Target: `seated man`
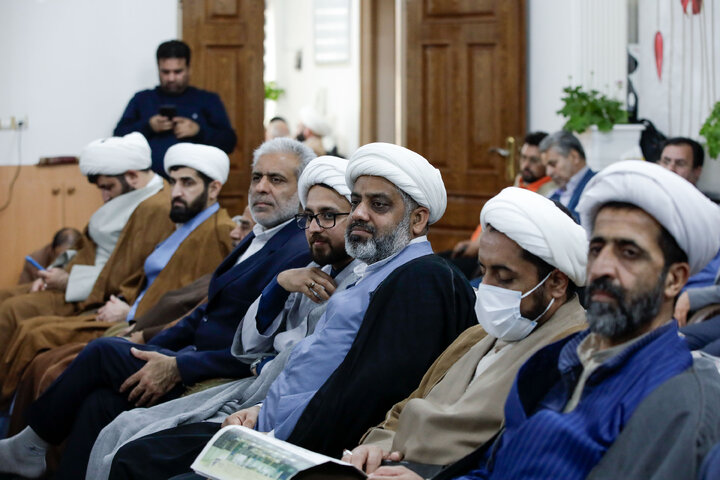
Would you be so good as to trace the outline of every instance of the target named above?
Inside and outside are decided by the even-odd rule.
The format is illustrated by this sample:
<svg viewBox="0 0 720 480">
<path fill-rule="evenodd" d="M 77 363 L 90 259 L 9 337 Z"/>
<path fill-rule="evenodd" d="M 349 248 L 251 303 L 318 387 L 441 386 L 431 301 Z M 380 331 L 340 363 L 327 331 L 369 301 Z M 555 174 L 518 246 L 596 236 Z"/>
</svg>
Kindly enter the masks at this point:
<svg viewBox="0 0 720 480">
<path fill-rule="evenodd" d="M 297 216 L 299 226 L 304 226 L 313 261 L 308 268 L 284 271 L 265 288 L 262 295 L 248 310 L 235 336 L 232 353 L 248 362 L 253 361 L 253 377 L 236 381 L 218 388 L 194 394 L 148 409 L 136 409 L 122 414 L 102 431 L 93 448 L 86 477 L 96 479 L 107 478 L 115 452 L 124 443 L 178 425 L 214 419 L 219 423 L 229 414 L 247 406 L 252 406 L 265 396 L 270 385 L 283 368 L 292 348 L 299 340 L 312 333 L 327 305 L 326 298 L 344 290 L 359 279 L 354 269 L 363 263 L 352 259 L 346 252 L 344 234 L 350 208 L 350 191 L 345 182 L 346 160 L 327 156 L 312 160 L 299 179 L 299 197 L 305 211 Z M 113 476 L 127 478 L 139 475 L 160 477 L 167 476 L 162 465 L 135 462 L 135 448 L 144 448 L 141 440 L 121 450 L 113 468 Z M 279 295 L 288 298 L 279 314 L 275 309 L 280 302 L 271 300 Z"/>
<path fill-rule="evenodd" d="M 232 336 L 245 311 L 267 283 L 280 271 L 305 265 L 309 259 L 304 236 L 294 223 L 294 214 L 298 211 L 297 179 L 305 166 L 314 156 L 308 148 L 291 139 L 275 139 L 262 145 L 254 152 L 249 201 L 257 226 L 217 268 L 209 287 L 207 301 L 173 327 L 162 332 L 147 345 L 133 344 L 122 338 L 101 338 L 90 343 L 62 375 L 27 411 L 28 427 L 18 435 L 0 442 L 0 471 L 32 477 L 40 476 L 45 468 L 44 453 L 50 443 L 55 444 L 68 440 L 57 478 L 83 478 L 92 445 L 100 430 L 121 412 L 135 406 L 148 405 L 176 398 L 184 391 L 184 386 L 209 378 L 241 378 L 250 375 L 249 367 L 233 358 L 230 351 Z"/>
<path fill-rule="evenodd" d="M 583 225 L 590 235 L 587 282 L 589 330 L 571 336 L 536 353 L 521 368 L 505 404 L 505 429 L 493 445 L 470 454 L 440 477 L 449 478 L 476 467 L 462 479 L 489 478 L 552 478 L 575 479 L 594 478 L 696 478 L 699 463 L 720 437 L 720 376 L 710 359 L 693 357 L 678 332 L 677 324 L 672 318 L 673 302 L 690 274 L 699 271 L 720 247 L 720 210 L 690 184 L 657 165 L 638 161 L 625 161 L 609 166 L 591 180 L 578 207 Z"/>
<path fill-rule="evenodd" d="M 51 243 L 32 253 L 30 255 L 36 262 L 45 267 L 62 267 L 66 265 L 69 260 L 69 255 L 65 254 L 70 249 L 73 253 L 77 253 L 72 250 L 81 237 L 81 233 L 74 228 L 65 227 L 56 232 Z M 24 267 L 19 278 L 18 285 L 29 283 L 39 278 L 39 270 L 33 265 L 26 261 Z"/>
<path fill-rule="evenodd" d="M 217 199 L 229 171 L 229 157 L 216 147 L 192 144 L 179 144 L 169 148 L 165 158 L 165 167 L 171 180 L 172 205 L 169 216 L 176 226 L 175 231 L 158 245 L 145 261 L 143 269 L 137 273 L 143 280 L 114 293 L 96 315 L 84 315 L 72 317 L 41 316 L 25 320 L 15 332 L 4 355 L 0 356 L 0 401 L 7 401 L 11 398 L 26 367 L 39 352 L 74 342 L 86 342 L 98 337 L 114 324 L 120 322 L 126 325 L 155 304 L 164 293 L 183 287 L 201 276 L 210 273 L 232 250 L 229 235 L 233 225 L 226 211 L 220 208 Z"/>
<path fill-rule="evenodd" d="M 575 218 L 579 220 L 576 208 L 588 181 L 596 174 L 587 165 L 584 149 L 576 136 L 566 130 L 560 130 L 546 137 L 540 142 L 539 149 L 548 174 L 559 188 L 548 197 L 552 200 L 558 201 L 570 210 Z"/>
<path fill-rule="evenodd" d="M 484 276 L 477 293 L 476 311 L 480 325 L 468 329 L 438 358 L 413 394 L 392 408 L 383 423 L 368 432 L 360 445 L 342 458 L 368 473 L 374 472 L 383 460 L 437 465 L 436 469 L 424 465 L 420 471 L 426 474 L 463 457 L 490 439 L 500 430 L 503 420 L 502 407 L 519 367 L 540 348 L 585 328 L 585 314 L 576 294 L 576 286 L 584 286 L 587 255 L 587 240 L 585 231 L 551 201 L 537 194 L 511 186 L 485 203 L 481 214 L 482 234 L 480 238 L 479 260 Z M 399 469 L 409 476 L 407 469 Z"/>
<path fill-rule="evenodd" d="M 689 315 L 708 305 L 720 302 L 720 250 L 712 261 L 707 264 L 703 270 L 694 275 L 689 279 L 676 303 L 674 316 L 681 326 L 685 324 Z M 695 140 L 684 137 L 674 137 L 665 141 L 658 164 L 684 178 L 695 186 L 702 172 L 704 161 L 704 151 L 701 145 Z M 706 324 L 701 327 L 692 327 L 689 335 L 706 337 L 710 341 L 720 339 L 720 325 Z M 692 346 L 698 348 L 706 346 L 709 341 L 702 341 Z"/>
<path fill-rule="evenodd" d="M 65 268 L 52 268 L 39 273 L 41 280 L 33 286 L 44 291 L 11 295 L 0 304 L 0 352 L 5 353 L 15 331 L 23 321 L 42 315 L 67 316 L 76 314 L 102 305 L 111 293 L 117 292 L 120 285 L 128 281 L 142 268 L 142 264 L 157 244 L 170 234 L 174 226 L 168 215 L 170 209 L 168 192 L 161 177 L 150 171 L 150 150 L 146 140 L 137 132 L 119 138 L 115 137 L 93 141 L 80 155 L 80 170 L 101 190 L 105 204 L 92 215 L 77 254 Z M 143 225 L 138 231 L 131 226 Z"/>
<path fill-rule="evenodd" d="M 477 322 L 473 308 L 475 296 L 462 274 L 433 253 L 426 237 L 429 224 L 439 220 L 446 207 L 446 195 L 440 172 L 419 155 L 395 144 L 374 143 L 361 147 L 351 156 L 346 175 L 347 186 L 352 186 L 351 211 L 346 232 L 346 248 L 349 254 L 367 263 L 367 269 L 357 269 L 360 278 L 353 287 L 333 294 L 313 333 L 295 345 L 285 367 L 270 387 L 263 403 L 237 412 L 226 419 L 225 423 L 241 423 L 303 447 L 339 457 L 344 446 L 357 441 L 366 429 L 381 420 L 384 413 L 392 404 L 409 394 L 431 363 L 460 332 Z M 220 427 L 219 423 L 205 422 L 176 427 L 139 440 L 138 449 L 131 443 L 126 446 L 132 452 L 147 452 L 134 460 L 152 472 L 163 471 L 166 476 L 185 472 L 204 445 Z"/>
<path fill-rule="evenodd" d="M 180 142 L 187 142 L 215 146 L 229 154 L 234 150 L 237 139 L 223 104 L 218 94 L 190 86 L 190 68 L 191 50 L 186 43 L 176 40 L 170 40 L 159 45 L 156 52 L 157 65 L 160 84 L 153 89 L 143 90 L 135 94 L 128 104 L 114 131 L 114 135 L 121 135 L 134 131 L 142 133 L 147 139 L 152 149 L 152 167 L 158 174 L 165 175 L 163 168 L 163 158 L 168 148 Z"/>
<path fill-rule="evenodd" d="M 557 189 L 557 186 L 546 173 L 546 169 L 541 157 L 539 149 L 540 142 L 548 135 L 543 131 L 528 133 L 524 138 L 523 144 L 520 149 L 519 172 L 513 185 L 547 196 Z M 470 279 L 477 270 L 478 239 L 483 228 L 479 224 L 470 239 L 458 242 L 452 250 L 451 257 L 458 266 Z"/>
</svg>

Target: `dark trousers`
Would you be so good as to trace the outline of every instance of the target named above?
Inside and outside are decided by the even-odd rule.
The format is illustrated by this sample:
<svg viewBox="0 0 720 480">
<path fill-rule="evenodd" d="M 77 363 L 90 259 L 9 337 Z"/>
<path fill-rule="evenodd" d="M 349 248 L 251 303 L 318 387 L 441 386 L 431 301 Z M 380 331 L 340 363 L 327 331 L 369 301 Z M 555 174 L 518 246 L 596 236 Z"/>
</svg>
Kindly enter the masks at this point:
<svg viewBox="0 0 720 480">
<path fill-rule="evenodd" d="M 117 452 L 113 460 L 109 480 L 150 479 L 168 478 L 190 472 L 190 465 L 221 426 L 220 423 L 202 422 L 179 426 L 154 433 L 125 444 Z"/>
<path fill-rule="evenodd" d="M 691 350 L 699 350 L 715 356 L 720 356 L 720 316 L 717 316 L 700 323 L 689 325 L 679 330 L 685 335 L 685 339 L 688 345 Z"/>
<path fill-rule="evenodd" d="M 27 423 L 42 438 L 52 444 L 58 444 L 67 438 L 67 443 L 56 479 L 75 479 L 84 478 L 91 449 L 100 431 L 120 413 L 135 407 L 127 399 L 127 393 L 121 394 L 117 391 L 124 381 L 146 363 L 134 357 L 130 351 L 131 347 L 148 351 L 156 351 L 173 357 L 177 353 L 158 347 L 134 344 L 122 338 L 113 337 L 97 339 L 89 343 L 61 376 L 27 410 Z M 166 401 L 178 397 L 184 389 L 179 384 L 159 401 Z"/>
</svg>

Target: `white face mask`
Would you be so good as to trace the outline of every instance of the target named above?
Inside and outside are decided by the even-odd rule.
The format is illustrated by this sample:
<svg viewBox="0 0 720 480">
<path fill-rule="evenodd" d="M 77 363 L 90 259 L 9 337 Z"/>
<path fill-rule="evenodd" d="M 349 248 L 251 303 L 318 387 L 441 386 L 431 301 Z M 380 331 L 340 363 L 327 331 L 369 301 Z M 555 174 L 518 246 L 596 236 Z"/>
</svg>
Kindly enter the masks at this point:
<svg viewBox="0 0 720 480">
<path fill-rule="evenodd" d="M 502 288 L 481 283 L 478 287 L 475 308 L 479 323 L 490 335 L 505 341 L 519 341 L 528 336 L 537 325 L 537 321 L 550 309 L 554 302 L 554 297 L 543 312 L 533 320 L 525 319 L 520 312 L 520 306 L 521 300 L 529 295 L 538 288 L 548 279 L 552 272 L 550 272 L 542 281 L 529 291 L 524 294 L 522 292 Z"/>
</svg>

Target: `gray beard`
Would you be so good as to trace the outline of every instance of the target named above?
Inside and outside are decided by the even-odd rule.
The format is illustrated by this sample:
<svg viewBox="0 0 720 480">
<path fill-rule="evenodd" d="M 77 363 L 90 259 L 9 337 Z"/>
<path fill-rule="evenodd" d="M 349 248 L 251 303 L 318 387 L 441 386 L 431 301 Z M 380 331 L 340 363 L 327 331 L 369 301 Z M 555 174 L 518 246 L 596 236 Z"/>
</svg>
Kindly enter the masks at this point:
<svg viewBox="0 0 720 480">
<path fill-rule="evenodd" d="M 271 216 L 258 220 L 251 208 L 251 215 L 254 221 L 266 228 L 272 228 L 288 220 L 299 212 L 299 201 L 297 193 L 283 205 L 278 204 L 275 213 Z M 251 195 L 249 201 L 251 205 L 254 199 Z"/>
<path fill-rule="evenodd" d="M 626 293 L 623 289 L 610 285 L 608 279 L 600 279 L 589 285 L 586 291 L 586 296 L 588 303 L 594 289 L 599 287 L 613 294 L 618 304 L 614 305 L 598 302 L 590 303 L 586 313 L 587 321 L 591 331 L 611 339 L 627 338 L 652 322 L 659 313 L 662 303 L 662 294 L 666 274 L 663 274 L 653 289 L 639 294 L 628 300 L 625 299 Z"/>
<path fill-rule="evenodd" d="M 369 265 L 389 257 L 400 251 L 408 245 L 411 240 L 410 227 L 410 212 L 407 212 L 392 233 L 382 236 L 374 236 L 364 241 L 362 241 L 348 234 L 347 230 L 345 234 L 345 248 L 347 253 L 352 257 L 360 260 Z M 352 227 L 353 223 L 349 223 L 348 230 Z"/>
</svg>

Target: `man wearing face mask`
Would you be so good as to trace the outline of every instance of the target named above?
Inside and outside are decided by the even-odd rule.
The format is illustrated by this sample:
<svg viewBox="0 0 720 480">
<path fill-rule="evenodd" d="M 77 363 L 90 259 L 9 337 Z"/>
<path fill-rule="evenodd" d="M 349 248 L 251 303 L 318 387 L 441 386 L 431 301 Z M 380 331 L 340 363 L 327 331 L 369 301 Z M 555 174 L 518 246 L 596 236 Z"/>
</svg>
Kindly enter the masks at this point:
<svg viewBox="0 0 720 480">
<path fill-rule="evenodd" d="M 476 311 L 480 324 L 464 332 L 436 361 L 426 373 L 416 391 L 389 411 L 384 422 L 366 433 L 361 445 L 342 458 L 369 473 L 410 479 L 416 477 L 411 468 L 426 477 L 434 471 L 461 458 L 490 439 L 500 430 L 503 419 L 503 404 L 516 373 L 525 360 L 542 347 L 584 327 L 585 316 L 576 294 L 577 287 L 585 284 L 587 242 L 584 230 L 551 201 L 540 195 L 524 189 L 509 187 L 486 203 L 481 213 L 482 232 L 478 256 L 484 276 L 477 293 Z"/>
</svg>

